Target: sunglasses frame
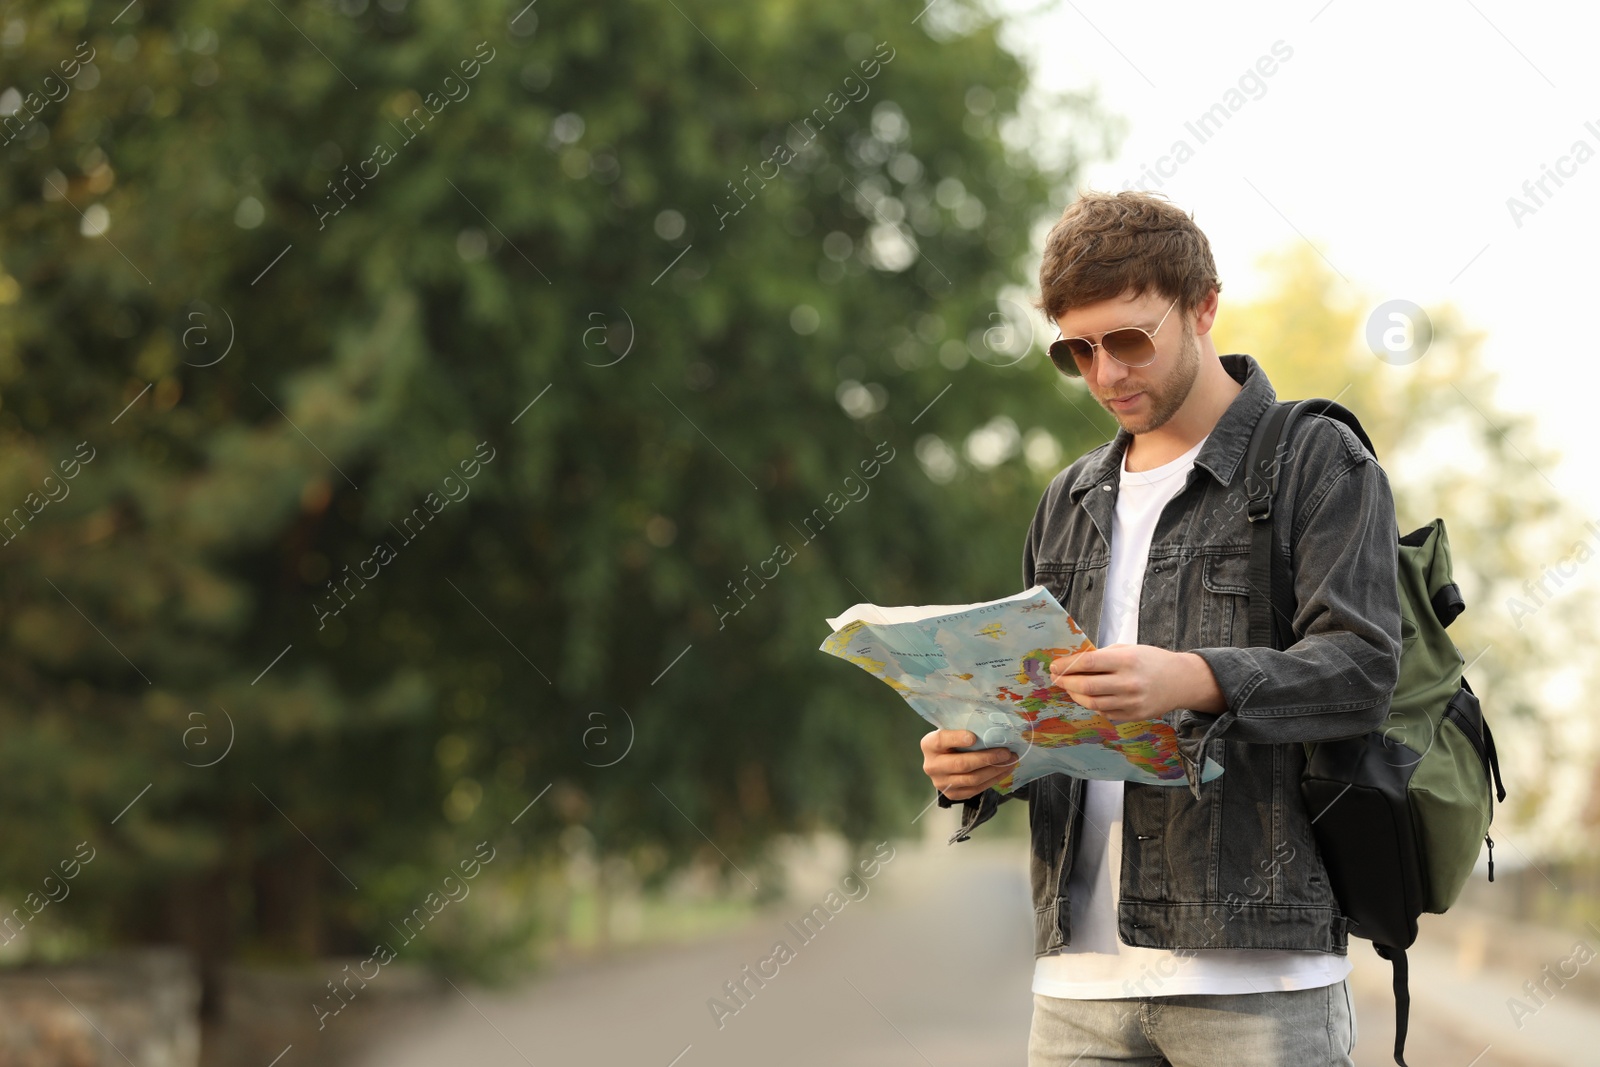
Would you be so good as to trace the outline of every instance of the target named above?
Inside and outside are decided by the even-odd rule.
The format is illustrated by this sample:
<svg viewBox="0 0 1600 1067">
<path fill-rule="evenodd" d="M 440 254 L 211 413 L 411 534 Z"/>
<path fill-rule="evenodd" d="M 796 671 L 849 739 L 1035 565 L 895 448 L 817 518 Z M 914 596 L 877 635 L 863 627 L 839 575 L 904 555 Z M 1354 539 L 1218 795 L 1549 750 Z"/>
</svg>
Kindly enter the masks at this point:
<svg viewBox="0 0 1600 1067">
<path fill-rule="evenodd" d="M 1176 297 L 1153 332 L 1133 325 L 1102 332 L 1098 342 L 1093 342 L 1085 337 L 1059 337 L 1049 345 L 1048 353 L 1052 362 L 1063 374 L 1074 377 L 1082 377 L 1084 373 L 1077 368 L 1075 358 L 1069 351 L 1062 349 L 1065 353 L 1064 359 L 1057 356 L 1058 347 L 1071 340 L 1079 340 L 1091 346 L 1091 367 L 1096 349 L 1105 351 L 1109 357 L 1126 367 L 1133 369 L 1149 366 L 1156 359 L 1155 334 L 1159 331 L 1178 301 Z M 1145 334 L 1151 345 L 1152 353 L 1149 359 L 1141 363 L 1129 363 L 1117 357 L 1102 346 L 1107 334 L 1119 333 L 1125 330 L 1132 330 Z"/>
</svg>

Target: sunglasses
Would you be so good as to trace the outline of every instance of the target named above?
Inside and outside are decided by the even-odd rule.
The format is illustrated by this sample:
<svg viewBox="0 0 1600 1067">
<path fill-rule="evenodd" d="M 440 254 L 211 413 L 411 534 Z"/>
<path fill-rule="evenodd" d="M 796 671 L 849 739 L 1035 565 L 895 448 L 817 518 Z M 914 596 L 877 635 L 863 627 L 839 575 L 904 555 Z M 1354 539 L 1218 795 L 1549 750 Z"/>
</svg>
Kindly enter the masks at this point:
<svg viewBox="0 0 1600 1067">
<path fill-rule="evenodd" d="M 1130 368 L 1146 367 L 1154 360 L 1156 353 L 1154 335 L 1161 327 L 1177 302 L 1175 298 L 1153 332 L 1131 326 L 1104 332 L 1098 345 L 1082 337 L 1059 338 L 1050 345 L 1048 351 L 1053 364 L 1065 375 L 1081 378 L 1092 363 L 1095 348 L 1099 348 L 1116 361 Z"/>
</svg>

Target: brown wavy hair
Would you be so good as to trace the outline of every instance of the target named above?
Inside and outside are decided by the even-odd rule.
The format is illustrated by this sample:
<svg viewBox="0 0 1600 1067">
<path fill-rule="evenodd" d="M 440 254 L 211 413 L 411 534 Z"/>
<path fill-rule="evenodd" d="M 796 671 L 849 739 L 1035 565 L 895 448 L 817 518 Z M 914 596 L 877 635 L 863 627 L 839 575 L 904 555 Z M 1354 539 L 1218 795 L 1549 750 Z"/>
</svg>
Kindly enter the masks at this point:
<svg viewBox="0 0 1600 1067">
<path fill-rule="evenodd" d="M 1152 291 L 1179 300 L 1181 314 L 1193 310 L 1214 290 L 1221 289 L 1208 240 L 1192 218 L 1157 192 L 1126 190 L 1118 193 L 1086 192 L 1067 207 L 1047 237 L 1040 273 L 1040 296 L 1034 305 L 1054 323 L 1061 315 L 1076 307 L 1121 297 L 1130 290 L 1142 295 Z"/>
</svg>

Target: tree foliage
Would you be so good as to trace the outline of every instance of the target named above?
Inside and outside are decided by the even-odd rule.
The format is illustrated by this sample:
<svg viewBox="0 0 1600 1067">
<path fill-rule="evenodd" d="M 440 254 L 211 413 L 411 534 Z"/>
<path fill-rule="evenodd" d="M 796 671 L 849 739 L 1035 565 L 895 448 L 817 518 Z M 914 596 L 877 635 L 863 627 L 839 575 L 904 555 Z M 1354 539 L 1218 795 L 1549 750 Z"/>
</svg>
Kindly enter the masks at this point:
<svg viewBox="0 0 1600 1067">
<path fill-rule="evenodd" d="M 541 863 L 570 824 L 656 880 L 699 856 L 754 870 L 773 835 L 831 825 L 859 840 L 904 828 L 925 799 L 913 718 L 867 678 L 817 653 L 826 617 L 863 598 L 888 603 L 987 599 L 1016 589 L 1021 541 L 1044 479 L 1109 433 L 1107 419 L 1059 391 L 1020 310 L 995 296 L 1026 278 L 1030 228 L 1060 207 L 1077 163 L 1041 164 L 1015 115 L 1026 74 L 989 24 L 954 1 L 914 23 L 903 4 L 544 2 L 515 9 L 399 0 L 250 4 L 203 0 L 115 9 L 53 0 L 4 16 L 5 77 L 24 98 L 86 43 L 94 58 L 6 145 L 0 209 L 0 501 L 24 509 L 5 544 L 0 881 L 14 899 L 85 839 L 100 851 L 51 921 L 101 941 L 184 939 L 206 957 L 364 952 L 484 839 L 509 869 Z M 414 957 L 476 951 L 538 925 L 537 901 L 521 900 L 499 927 L 418 942 Z M 1062 102 L 1073 125 L 1100 124 L 1091 100 Z M 59 467 L 83 442 L 95 455 L 68 481 Z"/>
</svg>

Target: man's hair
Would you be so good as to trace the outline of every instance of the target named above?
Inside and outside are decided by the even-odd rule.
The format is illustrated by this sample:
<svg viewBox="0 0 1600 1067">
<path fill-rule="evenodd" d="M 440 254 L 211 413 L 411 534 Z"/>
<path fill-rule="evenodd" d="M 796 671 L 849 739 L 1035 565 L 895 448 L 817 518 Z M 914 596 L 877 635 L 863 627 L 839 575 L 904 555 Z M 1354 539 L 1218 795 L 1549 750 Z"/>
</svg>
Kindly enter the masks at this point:
<svg viewBox="0 0 1600 1067">
<path fill-rule="evenodd" d="M 1158 193 L 1125 189 L 1121 193 L 1086 192 L 1067 207 L 1047 237 L 1040 273 L 1040 297 L 1034 304 L 1053 322 L 1072 308 L 1120 297 L 1130 291 L 1143 295 L 1153 291 L 1178 300 L 1180 315 L 1196 308 L 1213 289 L 1221 289 L 1208 240 L 1190 217 Z"/>
</svg>

